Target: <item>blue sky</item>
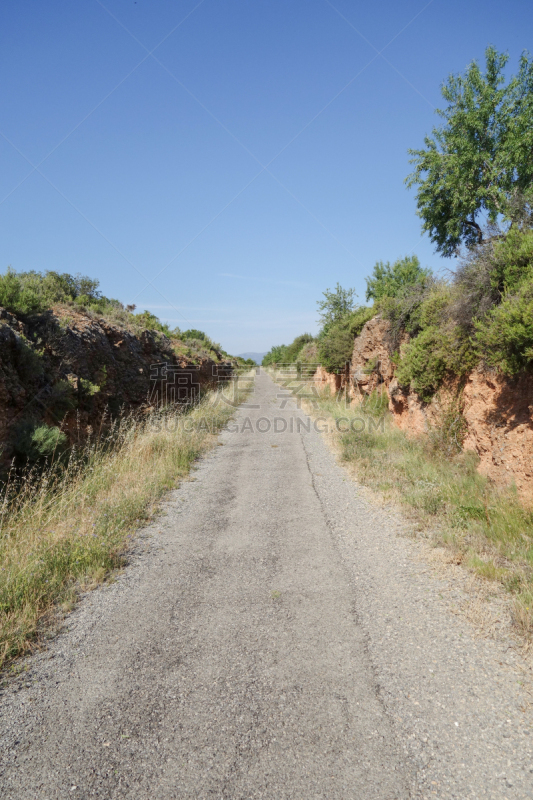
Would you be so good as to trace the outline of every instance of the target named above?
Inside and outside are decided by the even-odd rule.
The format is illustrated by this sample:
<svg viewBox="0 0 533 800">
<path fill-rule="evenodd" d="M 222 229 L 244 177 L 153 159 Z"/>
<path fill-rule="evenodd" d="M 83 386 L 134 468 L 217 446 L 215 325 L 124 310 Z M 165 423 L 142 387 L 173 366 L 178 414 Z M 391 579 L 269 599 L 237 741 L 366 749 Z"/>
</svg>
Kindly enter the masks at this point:
<svg viewBox="0 0 533 800">
<path fill-rule="evenodd" d="M 317 327 L 316 302 L 327 287 L 354 287 L 364 303 L 365 279 L 377 260 L 392 260 L 413 251 L 433 269 L 453 268 L 453 262 L 437 257 L 427 237 L 422 237 L 413 194 L 402 183 L 409 170 L 407 148 L 418 147 L 437 120 L 433 109 L 440 104 L 440 85 L 449 73 L 461 71 L 490 44 L 510 53 L 509 72 L 515 71 L 519 54 L 531 41 L 533 9 L 529 0 L 432 0 L 376 0 L 372 3 L 319 0 L 78 0 L 24 0 L 4 6 L 1 30 L 2 92 L 0 131 L 0 182 L 1 270 L 53 269 L 98 277 L 104 294 L 152 311 L 174 326 L 202 328 L 231 352 L 262 351 Z"/>
</svg>

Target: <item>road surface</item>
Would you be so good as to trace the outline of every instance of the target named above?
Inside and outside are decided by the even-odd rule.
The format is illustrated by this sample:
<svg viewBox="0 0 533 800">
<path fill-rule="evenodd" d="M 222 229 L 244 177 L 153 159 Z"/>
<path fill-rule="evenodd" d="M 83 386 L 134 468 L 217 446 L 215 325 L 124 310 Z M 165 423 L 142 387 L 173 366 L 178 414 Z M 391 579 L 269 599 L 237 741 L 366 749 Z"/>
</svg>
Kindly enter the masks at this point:
<svg viewBox="0 0 533 800">
<path fill-rule="evenodd" d="M 113 584 L 86 595 L 50 647 L 27 661 L 28 671 L 5 687 L 0 698 L 1 798 L 90 798 L 254 800 L 392 800 L 396 798 L 533 798 L 531 712 L 520 678 L 520 656 L 512 648 L 477 637 L 464 619 L 449 612 L 457 589 L 435 576 L 417 556 L 416 544 L 407 538 L 408 524 L 395 511 L 372 504 L 336 461 L 312 423 L 265 373 L 258 375 L 253 396 L 220 438 L 220 445 L 201 461 L 193 477 L 170 495 L 154 523 L 139 533 L 129 565 Z"/>
</svg>

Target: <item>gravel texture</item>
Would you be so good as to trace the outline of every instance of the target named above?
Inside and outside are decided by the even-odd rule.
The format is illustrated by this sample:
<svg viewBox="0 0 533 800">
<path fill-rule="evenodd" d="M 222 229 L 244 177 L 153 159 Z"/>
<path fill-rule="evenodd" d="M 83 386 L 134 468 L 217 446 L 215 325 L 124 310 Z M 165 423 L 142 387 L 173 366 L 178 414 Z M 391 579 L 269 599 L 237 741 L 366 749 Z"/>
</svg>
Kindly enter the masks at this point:
<svg viewBox="0 0 533 800">
<path fill-rule="evenodd" d="M 115 582 L 85 596 L 63 630 L 46 649 L 26 661 L 27 670 L 6 683 L 0 698 L 0 797 L 5 798 L 154 798 L 385 800 L 400 798 L 533 798 L 532 718 L 523 687 L 518 653 L 503 644 L 477 637 L 467 621 L 453 614 L 440 596 L 454 589 L 419 560 L 406 523 L 396 512 L 376 507 L 337 463 L 317 431 L 295 430 L 310 421 L 263 372 L 250 399 L 222 434 L 220 445 L 200 462 L 192 480 L 170 494 L 154 524 L 138 533 L 129 564 Z"/>
</svg>

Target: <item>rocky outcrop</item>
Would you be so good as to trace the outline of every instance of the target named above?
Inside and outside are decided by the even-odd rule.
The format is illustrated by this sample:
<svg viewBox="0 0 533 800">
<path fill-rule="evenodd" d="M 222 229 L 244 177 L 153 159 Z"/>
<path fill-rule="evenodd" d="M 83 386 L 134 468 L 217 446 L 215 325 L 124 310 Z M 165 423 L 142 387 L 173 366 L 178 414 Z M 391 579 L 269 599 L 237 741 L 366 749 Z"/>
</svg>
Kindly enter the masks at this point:
<svg viewBox="0 0 533 800">
<path fill-rule="evenodd" d="M 464 389 L 464 415 L 467 425 L 467 435 L 464 442 L 465 449 L 474 450 L 480 457 L 479 470 L 499 482 L 507 483 L 514 482 L 521 496 L 533 502 L 533 375 L 525 374 L 514 380 L 506 380 L 499 376 L 478 370 L 470 374 Z"/>
<path fill-rule="evenodd" d="M 383 385 L 388 386 L 393 378 L 393 366 L 390 356 L 388 345 L 388 339 L 390 331 L 390 323 L 378 316 L 365 324 L 360 336 L 356 337 L 350 366 L 351 382 L 351 394 L 354 399 L 360 399 L 376 390 Z"/>
<path fill-rule="evenodd" d="M 521 497 L 528 503 L 533 503 L 533 374 L 524 374 L 515 379 L 508 379 L 480 368 L 474 370 L 459 388 L 457 380 L 450 380 L 430 403 L 425 403 L 414 391 L 405 391 L 396 380 L 389 347 L 390 323 L 377 316 L 365 324 L 360 336 L 355 340 L 349 376 L 342 376 L 342 384 L 356 402 L 376 391 L 386 392 L 395 423 L 409 434 L 418 435 L 425 433 L 431 424 L 437 424 L 444 409 L 461 388 L 463 414 L 466 424 L 466 434 L 463 445 L 465 449 L 475 451 L 479 457 L 479 470 L 497 483 L 504 485 L 514 483 Z M 330 376 L 322 370 L 317 374 L 323 386 L 336 387 L 340 376 Z"/>
<path fill-rule="evenodd" d="M 232 363 L 205 358 L 196 364 L 180 355 L 175 343 L 158 331 L 148 330 L 135 334 L 102 318 L 95 318 L 67 307 L 57 307 L 42 315 L 21 319 L 0 308 L 0 441 L 3 465 L 12 455 L 18 429 L 22 423 L 60 425 L 72 441 L 124 410 L 139 409 L 146 410 L 163 402 L 183 402 L 197 395 L 208 385 L 215 383 L 220 375 L 226 376 L 232 368 Z"/>
<path fill-rule="evenodd" d="M 328 373 L 323 367 L 319 365 L 313 377 L 314 384 L 319 391 L 324 391 L 329 390 L 331 394 L 335 394 L 344 387 L 345 383 L 343 374 Z"/>
</svg>

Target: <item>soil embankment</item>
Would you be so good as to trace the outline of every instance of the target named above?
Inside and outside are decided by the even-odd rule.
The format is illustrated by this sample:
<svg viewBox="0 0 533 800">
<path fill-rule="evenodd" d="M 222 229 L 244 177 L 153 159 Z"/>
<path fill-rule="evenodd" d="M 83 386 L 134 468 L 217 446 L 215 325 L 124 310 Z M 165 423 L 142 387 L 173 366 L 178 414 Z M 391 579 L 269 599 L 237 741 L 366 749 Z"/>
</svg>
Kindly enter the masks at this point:
<svg viewBox="0 0 533 800">
<path fill-rule="evenodd" d="M 181 354 L 173 341 L 159 331 L 149 330 L 134 333 L 103 318 L 96 318 L 71 308 L 60 306 L 38 316 L 23 319 L 0 308 L 0 445 L 4 467 L 16 450 L 18 437 L 25 426 L 43 424 L 61 427 L 72 444 L 124 410 L 147 409 L 155 402 L 178 402 L 197 394 L 232 368 L 232 362 L 223 360 L 219 353 L 213 351 L 213 357 L 193 360 Z"/>
<path fill-rule="evenodd" d="M 533 374 L 524 374 L 514 379 L 508 379 L 480 367 L 470 373 L 461 388 L 462 413 L 466 424 L 466 433 L 463 444 L 464 448 L 476 452 L 480 460 L 478 469 L 500 485 L 515 484 L 522 499 L 533 503 Z M 449 380 L 428 404 L 415 392 L 401 387 L 395 377 L 389 346 L 390 323 L 378 316 L 366 323 L 360 335 L 355 340 L 352 359 L 348 369 L 337 375 L 328 374 L 321 366 L 314 375 L 315 384 L 321 388 L 328 388 L 333 392 L 346 388 L 353 399 L 360 400 L 377 390 L 387 392 L 390 410 L 397 425 L 410 434 L 423 434 L 431 424 L 437 424 L 446 406 L 458 391 L 457 381 Z"/>
</svg>

